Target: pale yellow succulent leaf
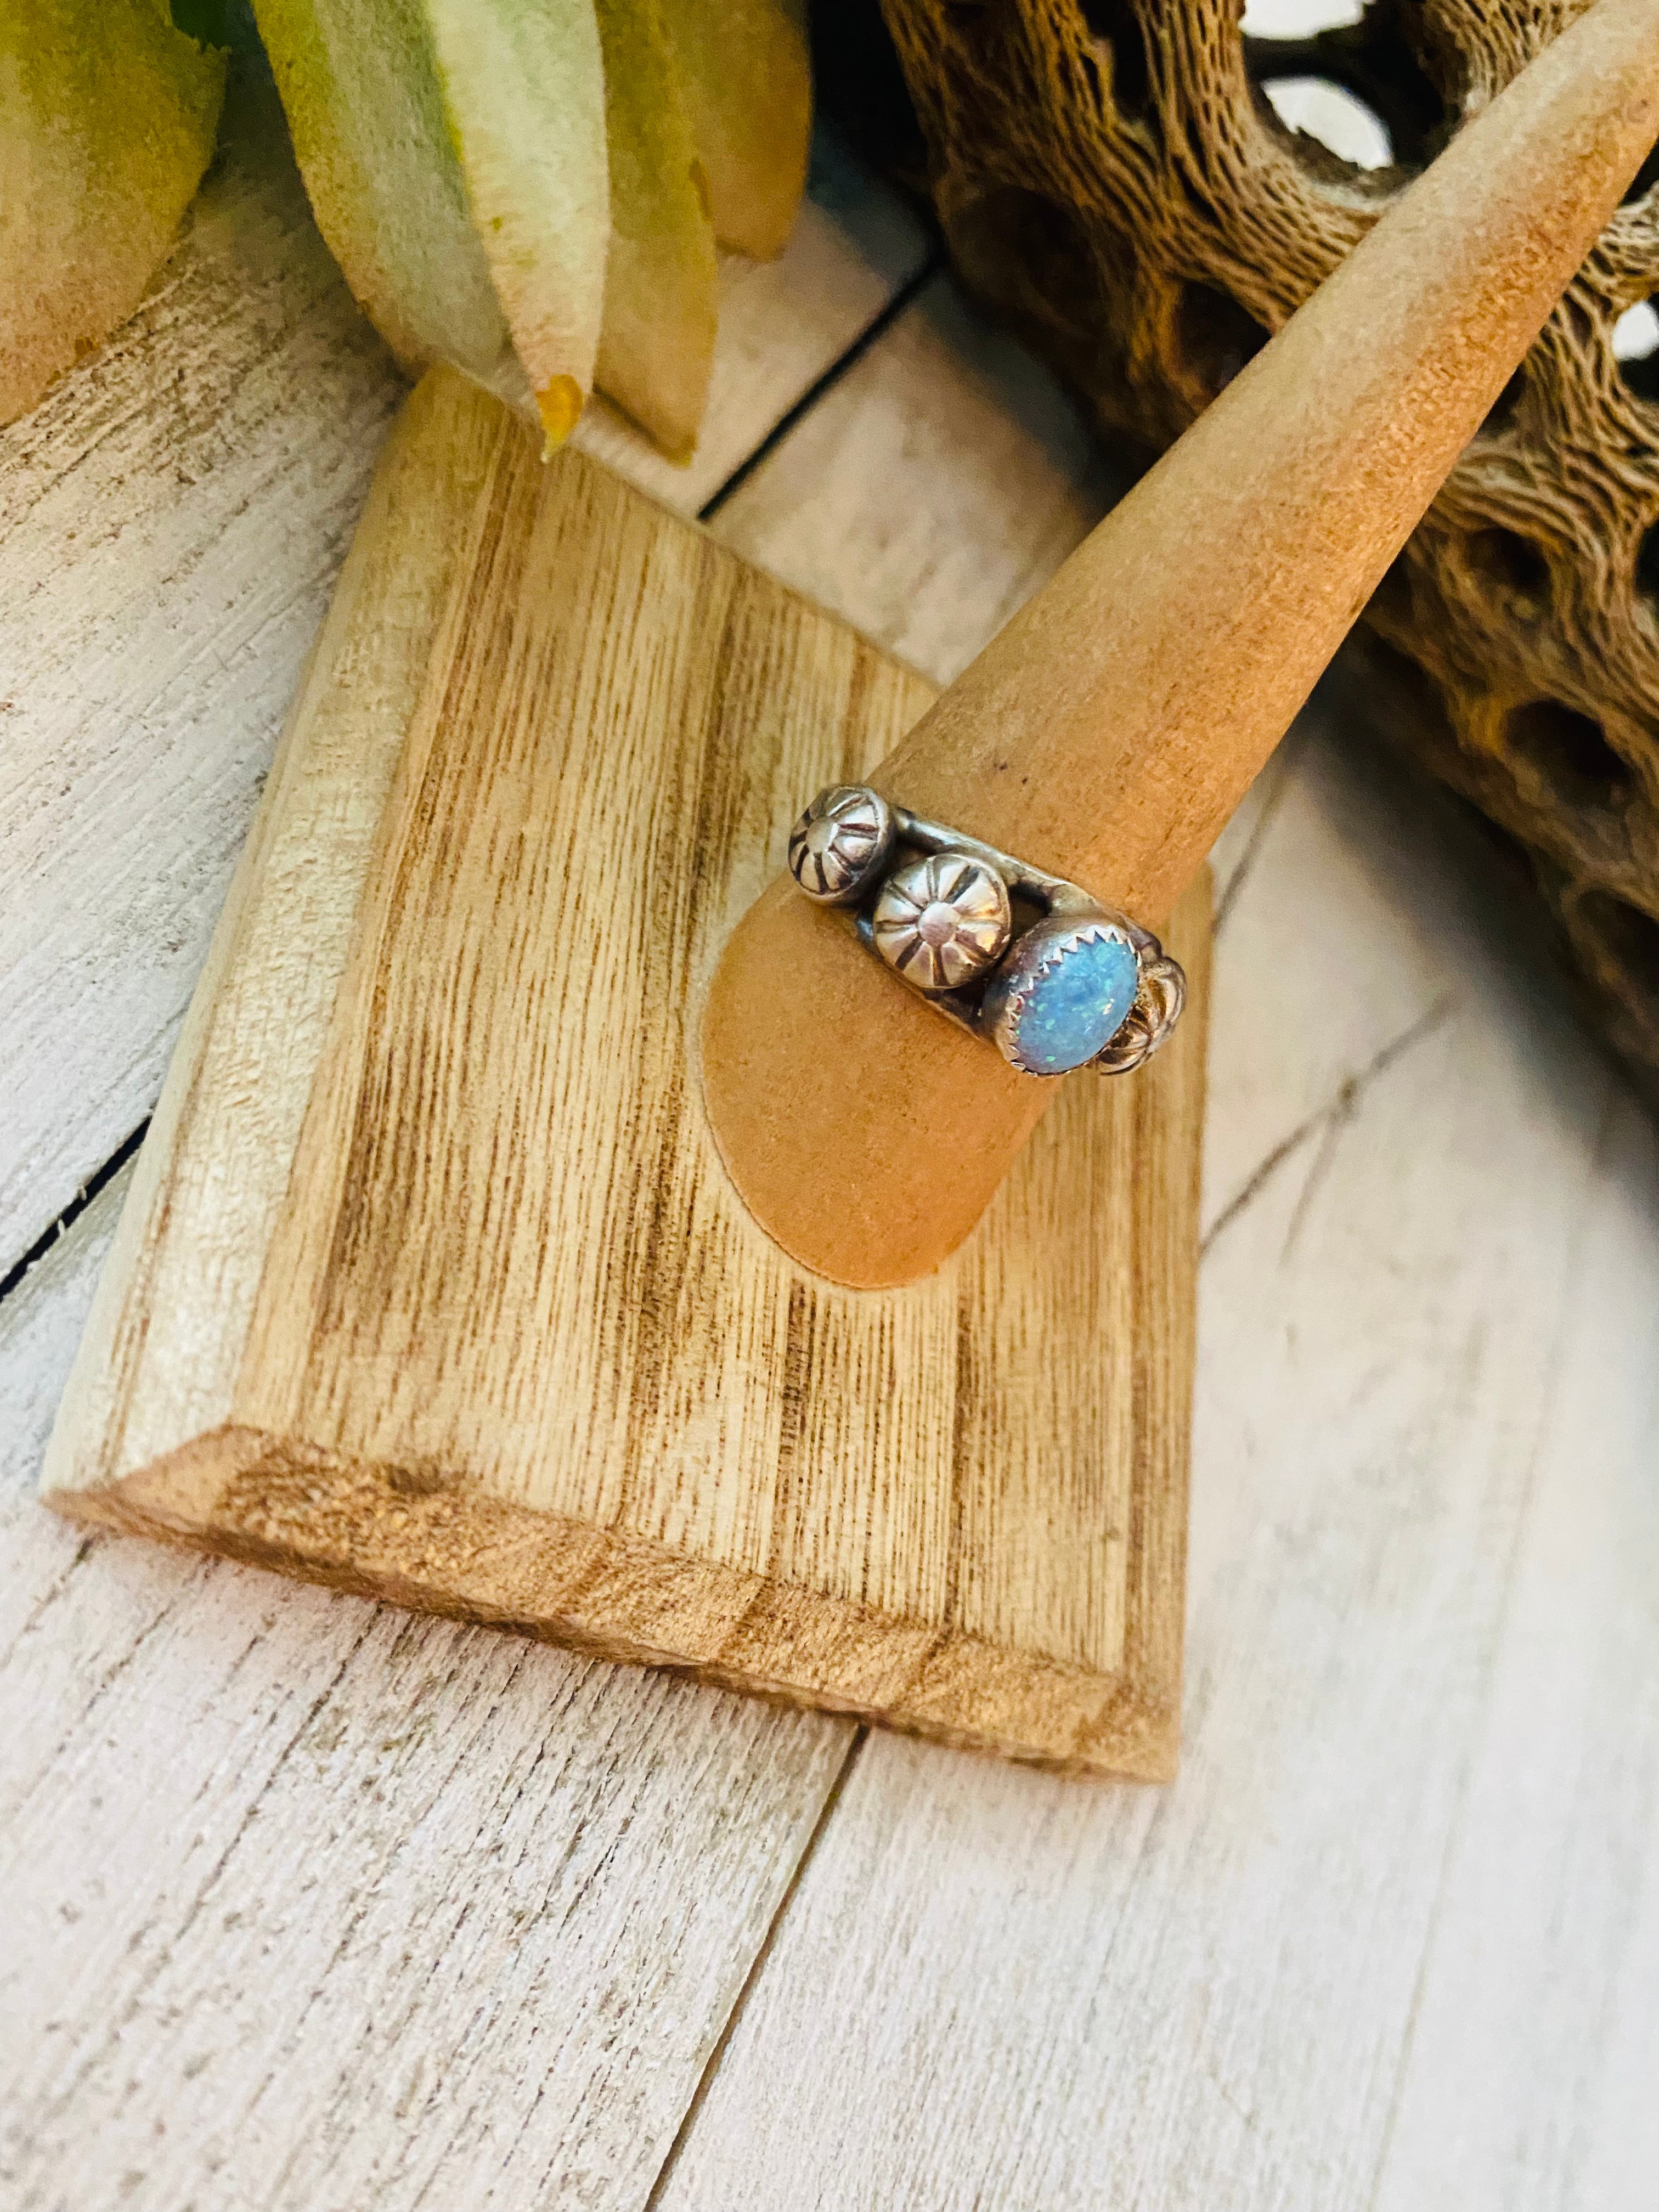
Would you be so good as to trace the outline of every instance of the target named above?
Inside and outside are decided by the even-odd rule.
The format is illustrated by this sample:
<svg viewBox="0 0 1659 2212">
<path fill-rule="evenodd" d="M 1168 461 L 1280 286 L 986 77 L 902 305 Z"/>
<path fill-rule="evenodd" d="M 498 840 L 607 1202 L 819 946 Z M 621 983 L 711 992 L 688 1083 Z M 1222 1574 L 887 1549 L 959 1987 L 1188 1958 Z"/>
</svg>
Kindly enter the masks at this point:
<svg viewBox="0 0 1659 2212">
<path fill-rule="evenodd" d="M 811 82 L 806 33 L 799 0 L 660 0 L 664 21 L 680 62 L 692 132 L 706 172 L 714 228 L 720 244 L 757 258 L 774 258 L 787 242 L 805 187 L 811 123 Z"/>
<path fill-rule="evenodd" d="M 253 0 L 319 223 L 357 298 L 399 358 L 412 370 L 446 361 L 526 412 L 539 411 L 550 447 L 568 433 L 592 388 L 603 304 L 610 217 L 602 59 L 592 0 Z"/>
<path fill-rule="evenodd" d="M 716 255 L 706 178 L 694 137 L 681 68 L 656 0 L 599 0 L 598 12 L 604 55 L 611 174 L 611 228 L 596 381 L 676 459 L 690 458 L 703 416 L 716 319 Z"/>
<path fill-rule="evenodd" d="M 441 90 L 424 0 L 254 0 L 255 14 L 289 119 L 295 151 L 318 224 L 359 302 L 404 366 L 413 371 L 446 361 L 526 412 L 534 408 L 531 384 L 517 356 L 472 216 Z"/>
<path fill-rule="evenodd" d="M 224 88 L 225 58 L 175 30 L 164 0 L 0 0 L 0 422 L 9 422 L 34 404 L 56 375 L 96 346 L 131 312 L 161 262 L 211 155 Z"/>
<path fill-rule="evenodd" d="M 535 393 L 550 447 L 568 433 L 592 386 L 603 312 L 611 214 L 604 67 L 593 0 L 426 0 L 442 92 L 474 224 L 520 360 Z"/>
</svg>

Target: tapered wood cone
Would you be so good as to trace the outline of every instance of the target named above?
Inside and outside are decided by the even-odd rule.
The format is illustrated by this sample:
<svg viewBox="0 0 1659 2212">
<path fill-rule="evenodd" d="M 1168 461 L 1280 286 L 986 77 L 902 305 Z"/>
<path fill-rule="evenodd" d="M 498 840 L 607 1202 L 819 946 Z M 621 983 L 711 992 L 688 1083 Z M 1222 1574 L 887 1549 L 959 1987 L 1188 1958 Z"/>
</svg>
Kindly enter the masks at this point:
<svg viewBox="0 0 1659 2212">
<path fill-rule="evenodd" d="M 1154 927 L 1167 915 L 1568 283 L 1659 133 L 1659 0 L 1600 0 L 1454 142 L 1297 315 L 921 720 L 872 780 L 893 799 L 1062 875 Z M 811 906 L 786 878 L 771 885 L 734 932 L 714 980 L 702 1032 L 703 1084 L 714 1135 L 736 1185 L 760 1224 L 797 1261 L 842 1283 L 873 1287 L 913 1281 L 939 1266 L 977 1221 L 1059 1086 L 1014 1073 L 993 1049 L 945 1021 L 859 948 L 842 921 Z"/>
</svg>

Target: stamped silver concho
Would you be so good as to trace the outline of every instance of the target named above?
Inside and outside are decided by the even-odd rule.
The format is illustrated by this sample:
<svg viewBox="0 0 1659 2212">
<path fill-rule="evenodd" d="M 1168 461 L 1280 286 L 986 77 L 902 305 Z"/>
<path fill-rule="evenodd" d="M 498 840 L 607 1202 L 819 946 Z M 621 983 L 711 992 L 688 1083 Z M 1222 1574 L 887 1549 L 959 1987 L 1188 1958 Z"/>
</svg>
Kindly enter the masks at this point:
<svg viewBox="0 0 1659 2212">
<path fill-rule="evenodd" d="M 1127 1073 L 1148 1059 L 1170 1034 L 1185 1003 L 1185 974 L 1153 935 L 1072 884 L 960 833 L 892 805 L 866 786 L 837 786 L 823 792 L 799 819 L 789 840 L 789 866 L 801 889 L 817 902 L 853 909 L 857 935 L 896 975 L 959 1024 L 993 1042 L 1012 1065 L 1026 1073 L 1054 1077 L 1087 1065 L 1107 1073 Z M 1016 917 L 1016 904 L 1032 912 L 1023 927 Z"/>
</svg>

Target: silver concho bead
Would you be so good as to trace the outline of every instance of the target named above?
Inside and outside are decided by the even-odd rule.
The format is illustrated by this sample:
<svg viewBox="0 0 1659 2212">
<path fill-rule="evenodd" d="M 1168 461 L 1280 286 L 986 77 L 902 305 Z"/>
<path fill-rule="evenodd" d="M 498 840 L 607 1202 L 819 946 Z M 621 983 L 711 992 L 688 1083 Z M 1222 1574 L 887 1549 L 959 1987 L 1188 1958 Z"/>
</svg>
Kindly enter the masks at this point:
<svg viewBox="0 0 1659 2212">
<path fill-rule="evenodd" d="M 893 844 L 894 825 L 891 810 L 880 794 L 866 786 L 834 787 L 820 794 L 799 817 L 790 836 L 787 852 L 788 867 L 803 892 L 821 904 L 841 905 L 854 903 L 887 860 Z"/>
<path fill-rule="evenodd" d="M 883 887 L 871 918 L 874 945 L 883 959 L 919 989 L 932 995 L 956 990 L 988 973 L 1006 948 L 1012 930 L 1012 909 L 1007 889 L 999 872 L 968 854 L 946 850 L 896 870 Z"/>
</svg>

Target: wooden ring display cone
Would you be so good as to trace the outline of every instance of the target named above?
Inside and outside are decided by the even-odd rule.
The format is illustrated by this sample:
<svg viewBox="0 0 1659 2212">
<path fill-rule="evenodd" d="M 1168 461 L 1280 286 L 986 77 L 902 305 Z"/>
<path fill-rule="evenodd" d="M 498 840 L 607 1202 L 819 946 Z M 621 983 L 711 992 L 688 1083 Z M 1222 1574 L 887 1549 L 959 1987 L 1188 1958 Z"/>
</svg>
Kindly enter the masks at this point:
<svg viewBox="0 0 1659 2212">
<path fill-rule="evenodd" d="M 1655 0 L 1600 0 L 1461 133 L 1278 335 L 973 663 L 868 781 L 895 800 L 1068 878 L 1153 929 L 1166 916 L 1519 361 L 1659 134 L 1659 6 Z M 736 932 L 714 983 L 702 1042 L 708 1109 L 726 1164 L 757 1218 L 794 1257 L 838 1281 L 872 1286 L 911 1281 L 939 1265 L 975 1224 L 1054 1094 L 943 1022 L 862 957 L 835 921 L 813 909 L 780 879 Z"/>
</svg>

